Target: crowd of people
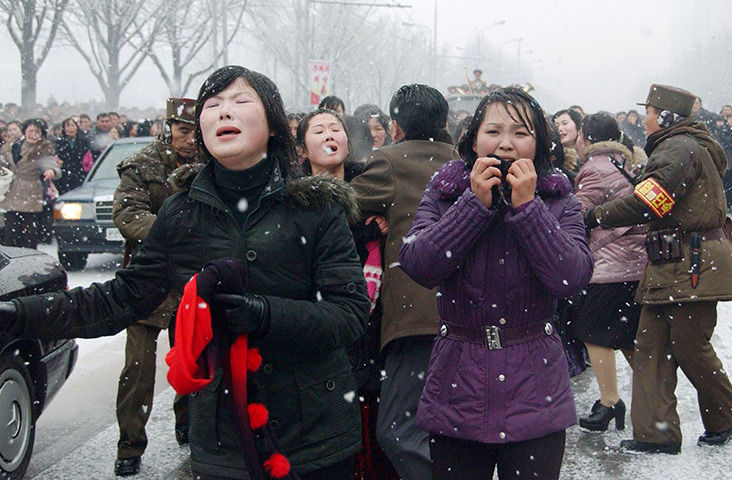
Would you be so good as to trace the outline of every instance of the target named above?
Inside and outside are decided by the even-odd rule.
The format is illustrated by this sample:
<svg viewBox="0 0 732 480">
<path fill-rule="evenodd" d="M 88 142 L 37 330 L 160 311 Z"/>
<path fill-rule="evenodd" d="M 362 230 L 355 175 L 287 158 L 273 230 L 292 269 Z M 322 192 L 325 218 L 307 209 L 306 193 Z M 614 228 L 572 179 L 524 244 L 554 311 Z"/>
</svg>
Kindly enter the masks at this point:
<svg viewBox="0 0 732 480">
<path fill-rule="evenodd" d="M 8 102 L 0 112 L 0 154 L 3 167 L 12 174 L 7 176 L 10 181 L 0 190 L 5 194 L 0 209 L 6 212 L 2 240 L 4 245 L 34 248 L 40 243 L 50 243 L 52 239 L 53 205 L 58 196 L 81 185 L 94 162 L 109 144 L 122 137 L 155 136 L 163 132 L 164 118 L 161 114 L 153 120 L 133 121 L 115 112 L 104 112 L 97 114 L 94 125 L 88 114 L 78 112 L 68 104 L 58 105 L 54 104 L 46 108 L 37 109 L 33 116 L 21 119 L 17 105 Z"/>
<path fill-rule="evenodd" d="M 731 124 L 706 114 L 698 97 L 675 87 L 653 84 L 640 112 L 586 114 L 576 105 L 549 115 L 524 88 L 491 88 L 474 112 L 450 113 L 444 95 L 428 85 L 401 86 L 390 99 L 388 115 L 375 105 L 361 105 L 350 116 L 342 99 L 330 96 L 309 114 L 287 114 L 276 85 L 262 74 L 234 65 L 215 71 L 202 85 L 197 99 L 170 99 L 155 142 L 121 164 L 113 218 L 126 240 L 125 267 L 108 283 L 0 303 L 0 329 L 22 337 L 63 338 L 106 336 L 127 329 L 128 345 L 118 398 L 120 433 L 115 474 L 137 474 L 147 442 L 144 429 L 152 399 L 155 342 L 161 330 L 170 327 L 169 381 L 176 390 L 176 439 L 189 446 L 195 478 L 217 480 L 252 478 L 405 480 L 485 478 L 559 479 L 568 428 L 576 423 L 590 431 L 625 428 L 626 406 L 618 394 L 615 352 L 620 349 L 634 372 L 631 411 L 633 438 L 620 443 L 621 451 L 676 454 L 682 449 L 674 391 L 679 366 L 697 390 L 704 427 L 698 445 L 721 446 L 732 438 L 732 386 L 711 344 L 717 301 L 732 300 L 732 243 L 724 229 L 727 209 L 725 190 Z M 71 168 L 113 139 L 122 119 L 101 113 L 93 132 L 73 117 L 61 122 L 55 150 L 41 118 L 6 126 L 14 132 L 2 150 L 2 165 L 33 185 L 7 195 L 14 235 L 25 236 L 43 207 L 42 181 L 67 179 L 62 188 L 71 188 L 79 178 Z M 601 396 L 593 405 L 575 405 L 569 378 L 591 364 Z M 155 133 L 136 125 L 137 134 Z"/>
</svg>

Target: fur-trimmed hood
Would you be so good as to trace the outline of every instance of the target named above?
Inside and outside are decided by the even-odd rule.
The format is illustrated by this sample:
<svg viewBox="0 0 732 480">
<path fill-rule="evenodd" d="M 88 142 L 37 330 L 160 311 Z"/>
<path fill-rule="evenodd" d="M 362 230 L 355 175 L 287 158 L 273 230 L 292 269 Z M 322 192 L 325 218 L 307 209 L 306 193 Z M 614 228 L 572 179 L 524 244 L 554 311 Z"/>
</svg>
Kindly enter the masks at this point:
<svg viewBox="0 0 732 480">
<path fill-rule="evenodd" d="M 585 158 L 588 158 L 593 155 L 603 154 L 604 155 L 611 154 L 616 152 L 622 155 L 627 159 L 633 159 L 633 153 L 623 144 L 617 141 L 603 141 L 601 142 L 593 143 L 586 147 L 583 153 Z"/>
<path fill-rule="evenodd" d="M 647 162 L 647 157 L 644 150 L 634 146 L 632 153 L 624 144 L 617 141 L 604 141 L 590 144 L 583 152 L 585 158 L 589 159 L 592 155 L 607 155 L 620 154 L 625 158 L 627 167 L 629 171 L 642 166 Z"/>
<path fill-rule="evenodd" d="M 349 224 L 355 224 L 360 218 L 360 213 L 353 189 L 345 181 L 326 175 L 316 175 L 291 179 L 286 182 L 285 189 L 285 201 L 291 202 L 294 206 L 318 209 L 331 206 L 335 203 L 339 203 L 345 208 Z"/>
<path fill-rule="evenodd" d="M 331 206 L 335 203 L 339 203 L 345 208 L 347 217 L 349 223 L 356 223 L 360 218 L 360 213 L 355 198 L 355 194 L 349 185 L 343 181 L 329 176 L 322 175 L 306 177 L 283 178 L 279 166 L 275 164 L 268 184 L 264 190 L 279 201 L 287 202 L 295 208 L 312 208 L 317 209 Z M 189 171 L 181 170 L 181 178 L 185 178 L 185 185 L 183 190 L 188 190 L 195 199 L 206 202 L 217 208 L 226 208 L 218 197 L 213 176 L 213 166 L 212 162 L 200 165 L 198 174 L 194 173 L 195 169 L 192 165 Z"/>
<path fill-rule="evenodd" d="M 470 170 L 464 160 L 458 159 L 449 162 L 439 171 L 434 175 L 427 188 L 428 191 L 436 192 L 438 196 L 441 200 L 456 200 L 470 185 Z M 537 179 L 536 192 L 542 198 L 558 197 L 563 197 L 573 192 L 572 186 L 567 176 L 558 169 L 551 170 L 551 172 L 541 176 Z"/>
</svg>

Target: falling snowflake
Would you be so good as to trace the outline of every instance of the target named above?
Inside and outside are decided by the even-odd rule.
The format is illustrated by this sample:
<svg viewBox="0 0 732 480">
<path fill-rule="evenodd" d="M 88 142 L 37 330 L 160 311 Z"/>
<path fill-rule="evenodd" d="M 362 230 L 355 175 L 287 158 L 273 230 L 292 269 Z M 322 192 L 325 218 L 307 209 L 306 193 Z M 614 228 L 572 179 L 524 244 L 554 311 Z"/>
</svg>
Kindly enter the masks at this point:
<svg viewBox="0 0 732 480">
<path fill-rule="evenodd" d="M 248 202 L 246 198 L 242 198 L 238 201 L 237 206 L 237 210 L 242 213 L 247 211 L 248 209 Z"/>
</svg>

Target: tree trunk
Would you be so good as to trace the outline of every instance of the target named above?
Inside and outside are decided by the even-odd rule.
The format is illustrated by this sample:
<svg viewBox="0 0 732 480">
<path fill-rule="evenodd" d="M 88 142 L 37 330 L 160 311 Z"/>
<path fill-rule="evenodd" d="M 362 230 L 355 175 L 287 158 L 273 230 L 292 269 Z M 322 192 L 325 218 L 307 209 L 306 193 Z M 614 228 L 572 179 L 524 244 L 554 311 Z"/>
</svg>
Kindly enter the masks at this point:
<svg viewBox="0 0 732 480">
<path fill-rule="evenodd" d="M 184 95 L 183 88 L 183 83 L 182 79 L 183 75 L 183 71 L 181 49 L 180 45 L 174 45 L 172 50 L 173 56 L 173 84 L 171 89 L 171 95 L 181 97 Z"/>
<path fill-rule="evenodd" d="M 21 60 L 21 108 L 26 113 L 31 112 L 36 107 L 36 95 L 37 69 L 35 64 L 33 19 L 35 14 L 35 2 L 30 2 L 26 7 L 22 21 L 22 46 L 20 50 Z"/>
<path fill-rule="evenodd" d="M 33 111 L 36 105 L 37 69 L 34 60 L 34 56 L 31 48 L 31 52 L 25 51 L 21 56 L 21 73 L 22 77 L 21 82 L 21 107 L 24 113 L 29 113 Z"/>
<path fill-rule="evenodd" d="M 119 105 L 120 96 L 122 88 L 120 84 L 119 52 L 115 50 L 109 52 L 108 83 L 108 88 L 105 94 L 105 107 L 109 112 L 118 109 Z M 117 44 L 111 41 L 110 41 L 110 44 Z"/>
</svg>

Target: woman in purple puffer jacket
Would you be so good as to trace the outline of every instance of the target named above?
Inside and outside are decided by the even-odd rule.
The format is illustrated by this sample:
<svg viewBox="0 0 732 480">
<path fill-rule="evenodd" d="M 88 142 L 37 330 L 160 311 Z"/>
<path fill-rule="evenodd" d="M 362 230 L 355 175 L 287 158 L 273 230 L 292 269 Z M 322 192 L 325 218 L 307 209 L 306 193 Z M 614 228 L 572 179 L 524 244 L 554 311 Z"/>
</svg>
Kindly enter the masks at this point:
<svg viewBox="0 0 732 480">
<path fill-rule="evenodd" d="M 566 177 L 550 168 L 550 143 L 543 111 L 532 97 L 519 89 L 504 88 L 485 96 L 457 148 L 462 158 L 449 163 L 430 181 L 399 256 L 402 269 L 413 279 L 429 289 L 439 285 L 438 304 L 441 319 L 417 415 L 417 425 L 431 433 L 430 447 L 433 463 L 433 479 L 491 478 L 497 464 L 500 479 L 558 479 L 564 451 L 565 429 L 577 422 L 565 355 L 551 319 L 558 298 L 567 297 L 586 286 L 592 274 L 593 260 L 587 245 L 581 208 Z"/>
</svg>

